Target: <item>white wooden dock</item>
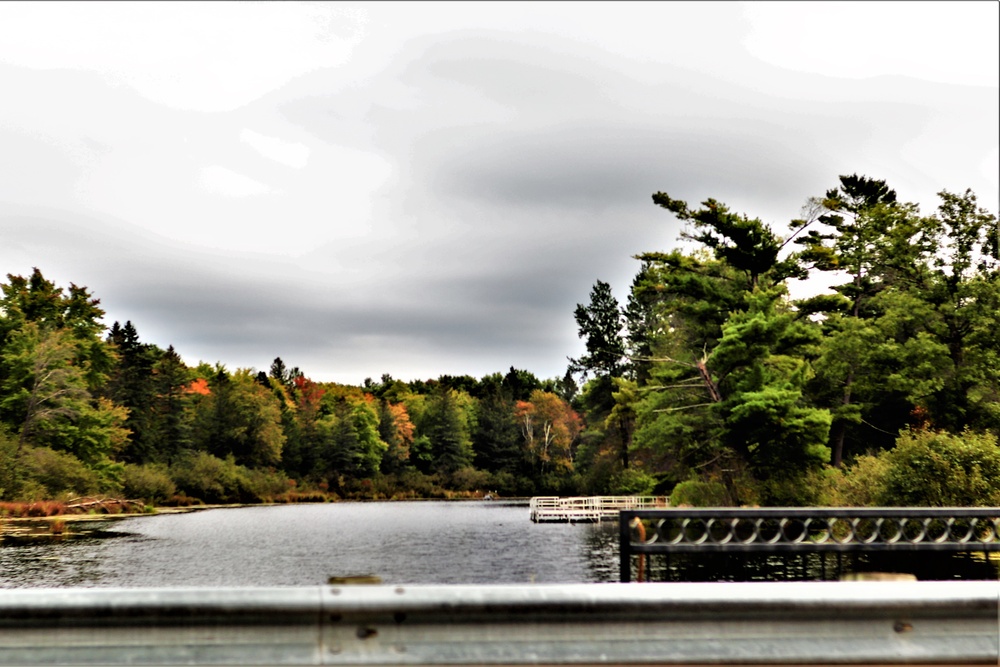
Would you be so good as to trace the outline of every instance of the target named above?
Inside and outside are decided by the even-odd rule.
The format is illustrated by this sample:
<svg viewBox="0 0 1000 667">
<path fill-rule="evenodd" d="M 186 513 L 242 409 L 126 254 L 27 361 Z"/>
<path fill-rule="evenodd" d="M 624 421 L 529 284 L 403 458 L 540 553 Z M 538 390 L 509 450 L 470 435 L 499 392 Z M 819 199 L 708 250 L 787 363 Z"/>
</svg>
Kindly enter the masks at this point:
<svg viewBox="0 0 1000 667">
<path fill-rule="evenodd" d="M 570 497 L 543 496 L 530 498 L 529 515 L 532 522 L 560 522 L 564 523 L 593 522 L 616 518 L 621 510 L 664 508 L 669 507 L 668 498 L 663 496 L 604 496 Z"/>
</svg>

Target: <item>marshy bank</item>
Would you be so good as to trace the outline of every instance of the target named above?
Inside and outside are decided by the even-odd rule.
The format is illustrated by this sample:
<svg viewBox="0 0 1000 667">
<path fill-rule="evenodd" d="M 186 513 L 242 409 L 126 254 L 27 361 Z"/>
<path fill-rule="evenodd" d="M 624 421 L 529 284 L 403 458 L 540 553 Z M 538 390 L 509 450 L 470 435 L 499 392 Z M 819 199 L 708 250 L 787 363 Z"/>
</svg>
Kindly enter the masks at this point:
<svg viewBox="0 0 1000 667">
<path fill-rule="evenodd" d="M 45 501 L 14 503 L 10 502 L 0 503 L 0 546 L 10 546 L 64 541 L 68 539 L 114 537 L 119 533 L 109 532 L 106 528 L 114 521 L 158 513 L 177 513 L 193 511 L 208 507 L 200 506 L 177 508 L 151 508 L 140 501 L 110 498 L 81 498 L 65 502 L 55 501 Z"/>
</svg>

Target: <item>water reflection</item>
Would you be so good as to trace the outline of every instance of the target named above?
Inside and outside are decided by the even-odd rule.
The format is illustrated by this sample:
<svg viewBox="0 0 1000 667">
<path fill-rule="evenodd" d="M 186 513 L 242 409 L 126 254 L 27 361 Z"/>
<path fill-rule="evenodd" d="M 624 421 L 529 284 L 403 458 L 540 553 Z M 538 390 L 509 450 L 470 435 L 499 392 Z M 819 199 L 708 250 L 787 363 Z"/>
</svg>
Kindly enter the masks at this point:
<svg viewBox="0 0 1000 667">
<path fill-rule="evenodd" d="M 643 567 L 643 580 L 656 581 L 685 581 L 698 582 L 721 581 L 832 581 L 873 573 L 888 573 L 911 575 L 918 580 L 996 580 L 1000 575 L 1000 563 L 995 556 L 977 552 L 955 553 L 935 552 L 877 553 L 864 554 L 846 553 L 774 554 L 700 554 L 648 555 Z M 633 557 L 632 572 L 633 580 L 637 580 L 640 574 L 638 559 Z"/>
<path fill-rule="evenodd" d="M 36 587 L 91 586 L 96 584 L 104 577 L 101 566 L 105 550 L 104 538 L 99 535 L 81 538 L 66 538 L 5 541 L 0 550 L 0 587 Z"/>
<path fill-rule="evenodd" d="M 375 575 L 387 584 L 590 583 L 618 581 L 619 573 L 618 525 L 614 520 L 596 524 L 531 523 L 526 505 L 497 502 L 396 502 L 388 503 L 348 503 L 207 510 L 187 514 L 155 515 L 91 523 L 92 534 L 68 534 L 38 542 L 30 538 L 4 539 L 0 548 L 0 587 L 58 587 L 303 586 L 324 584 L 331 576 Z M 644 566 L 644 579 L 671 581 L 833 580 L 850 571 L 910 572 L 920 579 L 998 579 L 997 561 L 978 554 L 913 554 L 751 556 L 698 555 L 650 556 Z M 637 579 L 637 559 L 633 559 L 633 580 Z"/>
<path fill-rule="evenodd" d="M 459 584 L 476 583 L 581 583 L 617 580 L 617 525 L 613 522 L 601 524 L 536 524 L 529 521 L 527 505 L 498 502 L 396 502 L 388 503 L 348 503 L 237 508 L 129 518 L 109 523 L 103 528 L 117 539 L 79 538 L 58 543 L 0 546 L 0 587 L 59 586 L 291 586 L 323 584 L 331 576 L 374 574 L 387 583 Z"/>
<path fill-rule="evenodd" d="M 619 553 L 619 543 L 620 533 L 617 521 L 607 521 L 597 524 L 589 524 L 582 547 L 585 551 L 590 581 L 597 582 L 617 582 L 620 576 Z"/>
</svg>

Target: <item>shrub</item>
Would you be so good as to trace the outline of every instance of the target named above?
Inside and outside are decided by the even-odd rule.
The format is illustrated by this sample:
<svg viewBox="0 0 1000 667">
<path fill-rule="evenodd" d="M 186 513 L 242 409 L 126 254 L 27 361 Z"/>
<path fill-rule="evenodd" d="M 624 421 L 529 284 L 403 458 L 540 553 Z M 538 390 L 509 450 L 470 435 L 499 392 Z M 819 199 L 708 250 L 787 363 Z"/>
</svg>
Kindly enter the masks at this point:
<svg viewBox="0 0 1000 667">
<path fill-rule="evenodd" d="M 383 497 L 396 499 L 415 498 L 448 498 L 448 492 L 441 487 L 438 475 L 429 475 L 413 470 L 408 470 L 396 474 L 383 476 L 375 481 L 375 492 Z"/>
<path fill-rule="evenodd" d="M 231 456 L 224 460 L 203 452 L 196 452 L 183 457 L 173 464 L 170 469 L 170 474 L 176 486 L 186 494 L 200 499 L 208 503 L 228 503 L 241 502 L 241 490 L 244 485 L 240 468 Z"/>
<path fill-rule="evenodd" d="M 847 506 L 995 506 L 1000 503 L 1000 448 L 994 435 L 975 433 L 967 430 L 958 435 L 940 431 L 912 430 L 901 433 L 892 449 L 873 455 L 858 456 L 835 480 L 834 502 Z"/>
<path fill-rule="evenodd" d="M 756 483 L 759 498 L 763 498 L 763 504 L 771 506 L 794 507 L 830 505 L 835 494 L 832 489 L 833 483 L 831 477 L 836 477 L 835 469 L 827 467 L 818 469 L 813 468 L 802 472 L 798 471 L 775 475 L 764 481 Z"/>
<path fill-rule="evenodd" d="M 857 456 L 851 464 L 839 470 L 835 470 L 829 475 L 833 485 L 831 503 L 836 506 L 853 507 L 875 506 L 880 504 L 885 494 L 885 483 L 890 466 L 890 463 L 884 452 L 879 456 L 869 454 Z"/>
<path fill-rule="evenodd" d="M 958 435 L 935 431 L 906 431 L 899 436 L 894 448 L 880 455 L 886 458 L 888 467 L 884 474 L 882 487 L 876 499 L 882 505 L 923 506 L 995 506 L 1000 504 L 1000 452 L 996 436 L 965 431 Z"/>
<path fill-rule="evenodd" d="M 23 456 L 24 473 L 27 480 L 43 487 L 49 497 L 61 495 L 76 496 L 92 495 L 98 493 L 102 486 L 100 476 L 71 454 L 56 451 L 46 447 L 30 449 Z"/>
<path fill-rule="evenodd" d="M 723 484 L 717 481 L 708 481 L 695 479 L 678 483 L 674 488 L 670 497 L 670 505 L 676 507 L 682 506 L 707 507 L 728 506 L 732 504 L 728 494 Z"/>
<path fill-rule="evenodd" d="M 189 507 L 193 505 L 198 505 L 203 503 L 200 499 L 187 496 L 183 491 L 168 498 L 161 503 L 162 506 L 167 507 Z"/>
<path fill-rule="evenodd" d="M 608 457 L 600 457 L 595 460 L 591 466 L 585 468 L 581 466 L 585 471 L 583 475 L 581 491 L 587 495 L 608 495 L 612 486 L 614 477 L 621 469 L 620 464 Z"/>
<path fill-rule="evenodd" d="M 0 499 L 15 498 L 21 485 L 18 473 L 17 458 L 17 441 L 0 425 Z"/>
<path fill-rule="evenodd" d="M 163 465 L 156 464 L 136 465 L 126 464 L 124 470 L 124 493 L 128 498 L 141 499 L 149 503 L 158 504 L 173 496 L 176 492 L 176 486 L 170 476 L 168 468 Z"/>
<path fill-rule="evenodd" d="M 487 486 L 488 490 L 500 496 L 512 496 L 516 495 L 516 487 L 517 483 L 514 475 L 507 471 L 499 471 L 491 473 Z"/>
<path fill-rule="evenodd" d="M 650 495 L 657 482 L 656 478 L 640 469 L 635 467 L 621 470 L 612 476 L 609 485 L 609 494 L 622 496 L 635 495 Z"/>
<path fill-rule="evenodd" d="M 290 480 L 284 475 L 273 470 L 253 469 L 243 469 L 243 487 L 241 495 L 245 498 L 251 497 L 256 501 L 273 502 L 289 493 L 295 486 L 289 484 Z"/>
<path fill-rule="evenodd" d="M 472 491 L 486 489 L 489 487 L 491 479 L 490 473 L 476 469 L 472 467 L 463 467 L 457 469 L 448 476 L 448 484 L 450 488 L 459 491 Z"/>
</svg>

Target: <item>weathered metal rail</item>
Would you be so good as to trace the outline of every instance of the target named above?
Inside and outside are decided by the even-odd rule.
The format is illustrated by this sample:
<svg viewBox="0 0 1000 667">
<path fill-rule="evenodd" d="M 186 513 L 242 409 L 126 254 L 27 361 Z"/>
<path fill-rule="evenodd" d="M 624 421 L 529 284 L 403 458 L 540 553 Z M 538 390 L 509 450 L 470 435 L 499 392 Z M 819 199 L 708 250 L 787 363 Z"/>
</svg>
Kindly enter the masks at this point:
<svg viewBox="0 0 1000 667">
<path fill-rule="evenodd" d="M 598 584 L 517 586 L 363 586 L 238 589 L 118 589 L 4 590 L 0 596 L 0 665 L 314 665 L 715 664 L 764 665 L 817 664 L 1000 664 L 1000 584 L 993 582 L 792 583 L 602 585 Z"/>
<path fill-rule="evenodd" d="M 663 510 L 641 509 L 620 512 L 620 540 L 621 582 L 630 582 L 633 556 L 705 553 L 726 554 L 771 554 L 933 552 L 1000 552 L 1000 508 L 678 508 Z"/>
</svg>

